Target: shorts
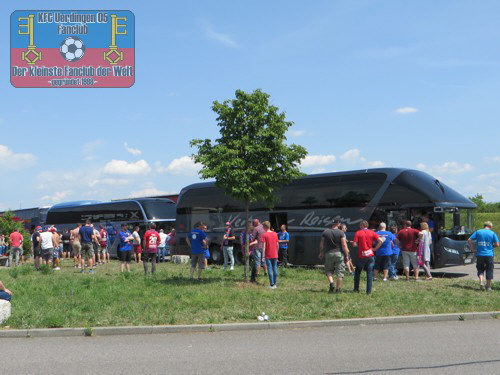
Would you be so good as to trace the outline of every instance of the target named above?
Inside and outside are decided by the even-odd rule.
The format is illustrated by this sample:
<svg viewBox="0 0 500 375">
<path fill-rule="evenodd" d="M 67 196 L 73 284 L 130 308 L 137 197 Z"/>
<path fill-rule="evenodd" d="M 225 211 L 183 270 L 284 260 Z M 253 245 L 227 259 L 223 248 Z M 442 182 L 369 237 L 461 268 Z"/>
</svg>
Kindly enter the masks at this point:
<svg viewBox="0 0 500 375">
<path fill-rule="evenodd" d="M 104 245 L 100 245 L 99 248 L 99 252 L 102 256 L 103 255 L 107 254 L 108 250 L 107 252 L 107 247 L 106 245 L 102 246 Z"/>
<path fill-rule="evenodd" d="M 93 243 L 93 247 L 94 255 L 96 255 L 97 256 L 99 252 L 99 245 L 97 243 Z"/>
<path fill-rule="evenodd" d="M 209 249 L 205 249 L 204 251 L 204 255 L 205 259 L 210 259 L 210 253 Z"/>
<path fill-rule="evenodd" d="M 41 257 L 41 250 L 37 247 L 36 246 L 33 250 L 35 259 L 37 257 Z"/>
<path fill-rule="evenodd" d="M 403 268 L 408 269 L 409 269 L 411 262 L 411 264 L 414 269 L 418 269 L 419 268 L 417 260 L 417 252 L 401 251 L 403 262 Z"/>
<path fill-rule="evenodd" d="M 389 269 L 391 256 L 389 255 L 376 255 L 375 260 L 375 267 L 373 267 L 379 271 L 386 270 L 388 270 Z"/>
<path fill-rule="evenodd" d="M 344 258 L 341 252 L 337 251 L 338 252 L 327 252 L 325 255 L 325 274 L 328 275 L 334 274 L 338 277 L 343 278 L 345 269 Z"/>
<path fill-rule="evenodd" d="M 59 247 L 54 247 L 53 250 L 53 259 L 58 259 L 59 257 Z"/>
<path fill-rule="evenodd" d="M 93 243 L 89 242 L 87 243 L 83 243 L 81 247 L 81 254 L 82 258 L 88 259 L 92 259 L 93 255 Z"/>
<path fill-rule="evenodd" d="M 81 254 L 81 245 L 79 241 L 74 241 L 72 245 L 75 258 L 77 256 L 79 257 Z"/>
<path fill-rule="evenodd" d="M 493 280 L 494 261 L 494 257 L 492 256 L 477 256 L 476 264 L 477 272 L 478 276 L 483 274 L 486 273 L 486 279 L 489 280 Z"/>
<path fill-rule="evenodd" d="M 191 254 L 191 267 L 195 269 L 197 264 L 199 269 L 204 269 L 205 267 L 205 255 L 203 254 Z"/>
<path fill-rule="evenodd" d="M 46 249 L 42 249 L 41 252 L 41 256 L 44 261 L 48 261 L 52 259 L 53 258 L 54 248 L 48 248 Z"/>
<path fill-rule="evenodd" d="M 254 249 L 254 250 L 250 256 L 251 261 L 252 260 L 254 268 L 255 267 L 260 267 L 262 264 L 262 253 L 261 249 Z"/>
<path fill-rule="evenodd" d="M 123 263 L 124 262 L 130 263 L 131 261 L 132 255 L 132 251 L 128 250 L 128 251 L 121 250 L 123 251 L 120 251 L 120 259 Z"/>
<path fill-rule="evenodd" d="M 133 250 L 135 254 L 141 254 L 142 252 L 142 250 L 141 245 L 133 245 Z"/>
</svg>

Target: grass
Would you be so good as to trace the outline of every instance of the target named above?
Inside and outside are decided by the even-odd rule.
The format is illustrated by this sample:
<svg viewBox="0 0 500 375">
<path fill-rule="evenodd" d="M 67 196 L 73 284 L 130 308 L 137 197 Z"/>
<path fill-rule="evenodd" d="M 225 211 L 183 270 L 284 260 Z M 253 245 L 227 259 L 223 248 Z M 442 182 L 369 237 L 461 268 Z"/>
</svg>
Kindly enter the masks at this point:
<svg viewBox="0 0 500 375">
<path fill-rule="evenodd" d="M 36 272 L 30 264 L 12 270 L 0 269 L 0 279 L 14 294 L 11 318 L 2 325 L 13 328 L 68 327 L 85 327 L 91 336 L 93 327 L 131 325 L 161 325 L 207 323 L 256 322 L 259 314 L 265 311 L 272 321 L 311 320 L 421 314 L 451 313 L 477 311 L 500 311 L 500 287 L 496 285 L 491 293 L 479 292 L 478 282 L 455 279 L 435 279 L 431 282 L 409 283 L 400 280 L 386 283 L 379 281 L 375 282 L 373 296 L 367 296 L 363 293 L 328 294 L 326 279 L 320 270 L 306 269 L 288 269 L 280 273 L 277 290 L 264 289 L 268 277 L 260 276 L 259 285 L 243 283 L 243 269 L 240 265 L 234 272 L 214 268 L 204 272 L 205 282 L 200 283 L 189 280 L 189 267 L 185 265 L 160 264 L 155 276 L 144 277 L 141 266 L 133 264 L 131 274 L 120 274 L 118 262 L 99 267 L 95 275 L 80 274 L 68 263 L 63 264 L 62 270 L 48 273 Z M 344 281 L 345 291 L 352 288 L 353 278 L 347 275 Z"/>
</svg>

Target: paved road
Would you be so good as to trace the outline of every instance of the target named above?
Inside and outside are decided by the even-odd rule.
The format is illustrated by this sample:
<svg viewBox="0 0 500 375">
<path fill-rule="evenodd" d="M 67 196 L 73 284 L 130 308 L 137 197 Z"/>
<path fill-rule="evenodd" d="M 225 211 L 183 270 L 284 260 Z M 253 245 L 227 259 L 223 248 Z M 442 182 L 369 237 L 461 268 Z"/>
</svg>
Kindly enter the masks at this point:
<svg viewBox="0 0 500 375">
<path fill-rule="evenodd" d="M 430 323 L 422 323 L 305 329 L 145 335 L 96 337 L 0 339 L 0 352 L 2 356 L 1 372 L 7 374 L 141 374 L 229 374 L 233 375 L 254 374 L 377 374 L 465 374 L 498 375 L 500 371 L 500 320 L 485 320 Z"/>
</svg>

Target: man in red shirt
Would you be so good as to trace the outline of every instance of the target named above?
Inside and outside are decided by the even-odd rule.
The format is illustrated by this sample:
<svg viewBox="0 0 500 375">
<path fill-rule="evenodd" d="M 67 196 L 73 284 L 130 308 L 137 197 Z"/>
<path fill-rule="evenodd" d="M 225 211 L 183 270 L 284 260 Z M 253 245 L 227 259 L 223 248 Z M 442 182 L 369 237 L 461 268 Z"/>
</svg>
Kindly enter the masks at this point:
<svg viewBox="0 0 500 375">
<path fill-rule="evenodd" d="M 8 267 L 12 266 L 13 257 L 15 254 L 15 264 L 16 268 L 19 264 L 19 261 L 23 251 L 22 247 L 23 245 L 23 237 L 19 231 L 19 229 L 15 229 L 10 235 L 10 247 L 8 263 Z"/>
<path fill-rule="evenodd" d="M 151 273 L 154 274 L 156 270 L 156 262 L 158 247 L 161 241 L 159 234 L 156 230 L 156 226 L 153 222 L 149 226 L 150 229 L 145 233 L 143 242 L 144 254 L 143 263 L 144 267 L 145 275 L 147 275 L 148 269 L 148 261 L 150 260 L 152 264 Z"/>
<path fill-rule="evenodd" d="M 262 225 L 265 231 L 262 235 L 261 242 L 262 240 L 262 261 L 266 260 L 265 261 L 267 265 L 268 273 L 270 284 L 269 288 L 276 289 L 276 286 L 278 274 L 278 269 L 277 265 L 278 261 L 278 252 L 279 242 L 277 234 L 273 231 L 270 230 L 271 226 L 270 221 L 265 221 Z"/>
<path fill-rule="evenodd" d="M 409 281 L 409 270 L 410 262 L 414 270 L 415 281 L 419 280 L 418 279 L 419 269 L 417 258 L 418 242 L 419 235 L 420 233 L 417 229 L 411 228 L 411 221 L 403 221 L 403 229 L 399 231 L 397 235 L 397 239 L 401 252 L 403 261 L 403 265 L 406 278 L 406 281 Z"/>
<path fill-rule="evenodd" d="M 355 234 L 353 243 L 354 247 L 358 247 L 358 255 L 355 268 L 354 287 L 354 292 L 359 292 L 360 275 L 363 270 L 365 270 L 367 275 L 367 287 L 366 291 L 367 295 L 370 295 L 372 290 L 373 274 L 373 270 L 375 262 L 375 253 L 380 247 L 384 240 L 378 236 L 375 232 L 368 229 L 369 225 L 367 221 L 362 221 L 360 224 L 360 229 Z M 376 246 L 373 247 L 374 242 L 376 242 Z"/>
</svg>

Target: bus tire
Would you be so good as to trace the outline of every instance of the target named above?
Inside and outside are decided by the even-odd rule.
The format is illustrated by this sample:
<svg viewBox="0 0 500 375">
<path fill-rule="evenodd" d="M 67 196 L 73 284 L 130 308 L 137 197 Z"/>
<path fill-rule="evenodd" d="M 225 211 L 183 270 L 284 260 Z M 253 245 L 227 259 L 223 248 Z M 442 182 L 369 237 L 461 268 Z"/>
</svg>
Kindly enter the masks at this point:
<svg viewBox="0 0 500 375">
<path fill-rule="evenodd" d="M 214 264 L 222 264 L 223 262 L 223 255 L 222 250 L 219 245 L 214 245 L 210 247 L 210 262 Z"/>
</svg>

